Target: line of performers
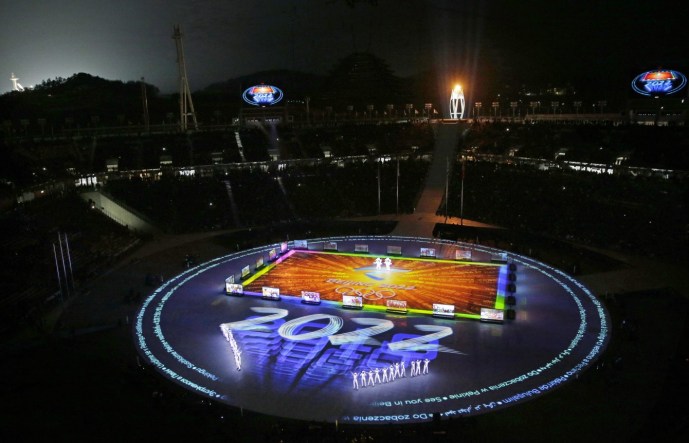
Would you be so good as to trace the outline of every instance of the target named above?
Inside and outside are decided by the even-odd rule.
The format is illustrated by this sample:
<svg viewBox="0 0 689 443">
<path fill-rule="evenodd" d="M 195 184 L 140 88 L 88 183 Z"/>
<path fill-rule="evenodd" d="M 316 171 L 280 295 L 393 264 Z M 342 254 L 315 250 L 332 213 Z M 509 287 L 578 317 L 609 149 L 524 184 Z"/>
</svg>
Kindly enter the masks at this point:
<svg viewBox="0 0 689 443">
<path fill-rule="evenodd" d="M 403 361 L 381 368 L 377 368 L 366 370 L 359 372 L 352 372 L 352 377 L 353 389 L 358 390 L 359 388 L 372 387 L 378 384 L 392 382 L 406 377 L 407 364 Z M 409 376 L 412 377 L 428 374 L 430 360 L 427 358 L 423 360 L 419 359 L 411 361 L 409 367 Z"/>
<path fill-rule="evenodd" d="M 241 371 L 241 351 L 236 341 L 232 332 L 229 328 L 223 328 L 221 325 L 221 329 L 226 339 L 230 344 L 234 357 L 237 371 Z"/>
</svg>

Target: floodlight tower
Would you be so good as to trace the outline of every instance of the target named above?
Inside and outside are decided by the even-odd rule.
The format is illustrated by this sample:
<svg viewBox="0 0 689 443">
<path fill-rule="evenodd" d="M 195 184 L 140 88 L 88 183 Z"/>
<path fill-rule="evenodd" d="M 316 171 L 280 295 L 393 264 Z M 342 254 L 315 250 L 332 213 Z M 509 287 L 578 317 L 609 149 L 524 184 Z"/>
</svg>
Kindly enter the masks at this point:
<svg viewBox="0 0 689 443">
<path fill-rule="evenodd" d="M 174 28 L 173 38 L 175 39 L 177 51 L 177 59 L 179 70 L 179 86 L 180 126 L 181 131 L 185 132 L 188 127 L 188 117 L 191 116 L 193 121 L 194 129 L 198 130 L 198 125 L 192 99 L 187 77 L 184 55 L 181 30 L 179 25 L 175 25 Z"/>
<path fill-rule="evenodd" d="M 19 78 L 17 78 L 12 72 L 10 80 L 13 82 L 13 91 L 24 91 L 24 87 L 19 83 L 18 82 Z"/>
<path fill-rule="evenodd" d="M 463 90 L 461 86 L 458 83 L 453 89 L 451 94 L 450 101 L 450 119 L 462 119 L 465 111 L 465 100 Z"/>
</svg>

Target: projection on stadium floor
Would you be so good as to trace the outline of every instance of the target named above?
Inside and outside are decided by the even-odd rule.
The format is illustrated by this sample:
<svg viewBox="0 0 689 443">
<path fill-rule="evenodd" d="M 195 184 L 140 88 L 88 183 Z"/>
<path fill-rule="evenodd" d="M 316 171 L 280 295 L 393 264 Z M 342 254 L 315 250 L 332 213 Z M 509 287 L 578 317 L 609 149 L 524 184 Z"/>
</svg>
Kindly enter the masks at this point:
<svg viewBox="0 0 689 443">
<path fill-rule="evenodd" d="M 355 236 L 328 238 L 268 245 L 219 257 L 192 268 L 168 280 L 145 299 L 137 314 L 134 332 L 140 355 L 164 376 L 195 393 L 221 403 L 274 416 L 341 423 L 410 423 L 430 420 L 437 411 L 443 418 L 475 415 L 514 405 L 548 392 L 571 379 L 594 362 L 607 346 L 607 314 L 599 302 L 587 289 L 567 274 L 526 257 L 478 245 L 434 239 Z M 507 317 L 506 297 L 515 300 Z"/>
</svg>

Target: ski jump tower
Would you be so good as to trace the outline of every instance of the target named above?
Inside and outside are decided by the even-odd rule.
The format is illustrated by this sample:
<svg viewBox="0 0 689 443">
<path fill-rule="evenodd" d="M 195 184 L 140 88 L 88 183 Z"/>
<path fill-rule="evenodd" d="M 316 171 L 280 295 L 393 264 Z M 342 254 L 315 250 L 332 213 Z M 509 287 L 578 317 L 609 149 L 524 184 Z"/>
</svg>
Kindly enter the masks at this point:
<svg viewBox="0 0 689 443">
<path fill-rule="evenodd" d="M 450 119 L 462 119 L 465 111 L 465 99 L 462 87 L 458 83 L 452 91 L 450 99 Z"/>
<path fill-rule="evenodd" d="M 13 91 L 23 91 L 25 90 L 23 86 L 19 83 L 18 82 L 19 78 L 17 78 L 12 72 L 10 80 L 13 82 Z"/>
<path fill-rule="evenodd" d="M 198 125 L 192 99 L 187 77 L 181 31 L 179 25 L 175 25 L 174 28 L 173 38 L 175 39 L 177 51 L 177 59 L 179 70 L 179 96 L 180 118 L 180 130 L 184 133 L 188 128 L 188 117 L 192 118 L 194 130 L 198 130 Z"/>
</svg>

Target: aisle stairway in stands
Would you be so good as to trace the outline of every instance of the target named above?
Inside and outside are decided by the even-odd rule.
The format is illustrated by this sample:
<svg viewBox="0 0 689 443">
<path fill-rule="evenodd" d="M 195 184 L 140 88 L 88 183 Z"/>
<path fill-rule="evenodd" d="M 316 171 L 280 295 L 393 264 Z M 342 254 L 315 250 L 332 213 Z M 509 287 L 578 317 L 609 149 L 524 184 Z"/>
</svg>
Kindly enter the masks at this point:
<svg viewBox="0 0 689 443">
<path fill-rule="evenodd" d="M 458 121 L 450 123 L 440 122 L 433 125 L 435 144 L 432 161 L 429 170 L 425 186 L 417 203 L 413 214 L 401 215 L 393 234 L 424 237 L 431 237 L 436 223 L 443 220 L 435 214 L 443 202 L 447 177 L 452 171 L 459 139 L 460 133 L 468 127 L 468 123 Z"/>
<path fill-rule="evenodd" d="M 234 225 L 237 227 L 241 227 L 241 221 L 239 217 L 239 211 L 236 203 L 234 197 L 230 181 L 225 179 L 223 182 L 225 185 L 230 203 L 233 217 Z"/>
<path fill-rule="evenodd" d="M 107 217 L 119 224 L 126 227 L 135 232 L 146 233 L 155 235 L 160 233 L 160 228 L 155 225 L 148 217 L 121 201 L 117 201 L 112 197 L 98 190 L 81 192 L 80 197 L 81 199 L 92 204 L 92 208 L 99 211 Z"/>
<path fill-rule="evenodd" d="M 280 189 L 281 189 L 283 195 L 286 203 L 289 208 L 292 219 L 296 220 L 298 217 L 295 207 L 291 200 L 290 201 L 288 193 L 283 183 L 282 178 L 281 176 L 277 176 L 276 179 Z"/>
</svg>

